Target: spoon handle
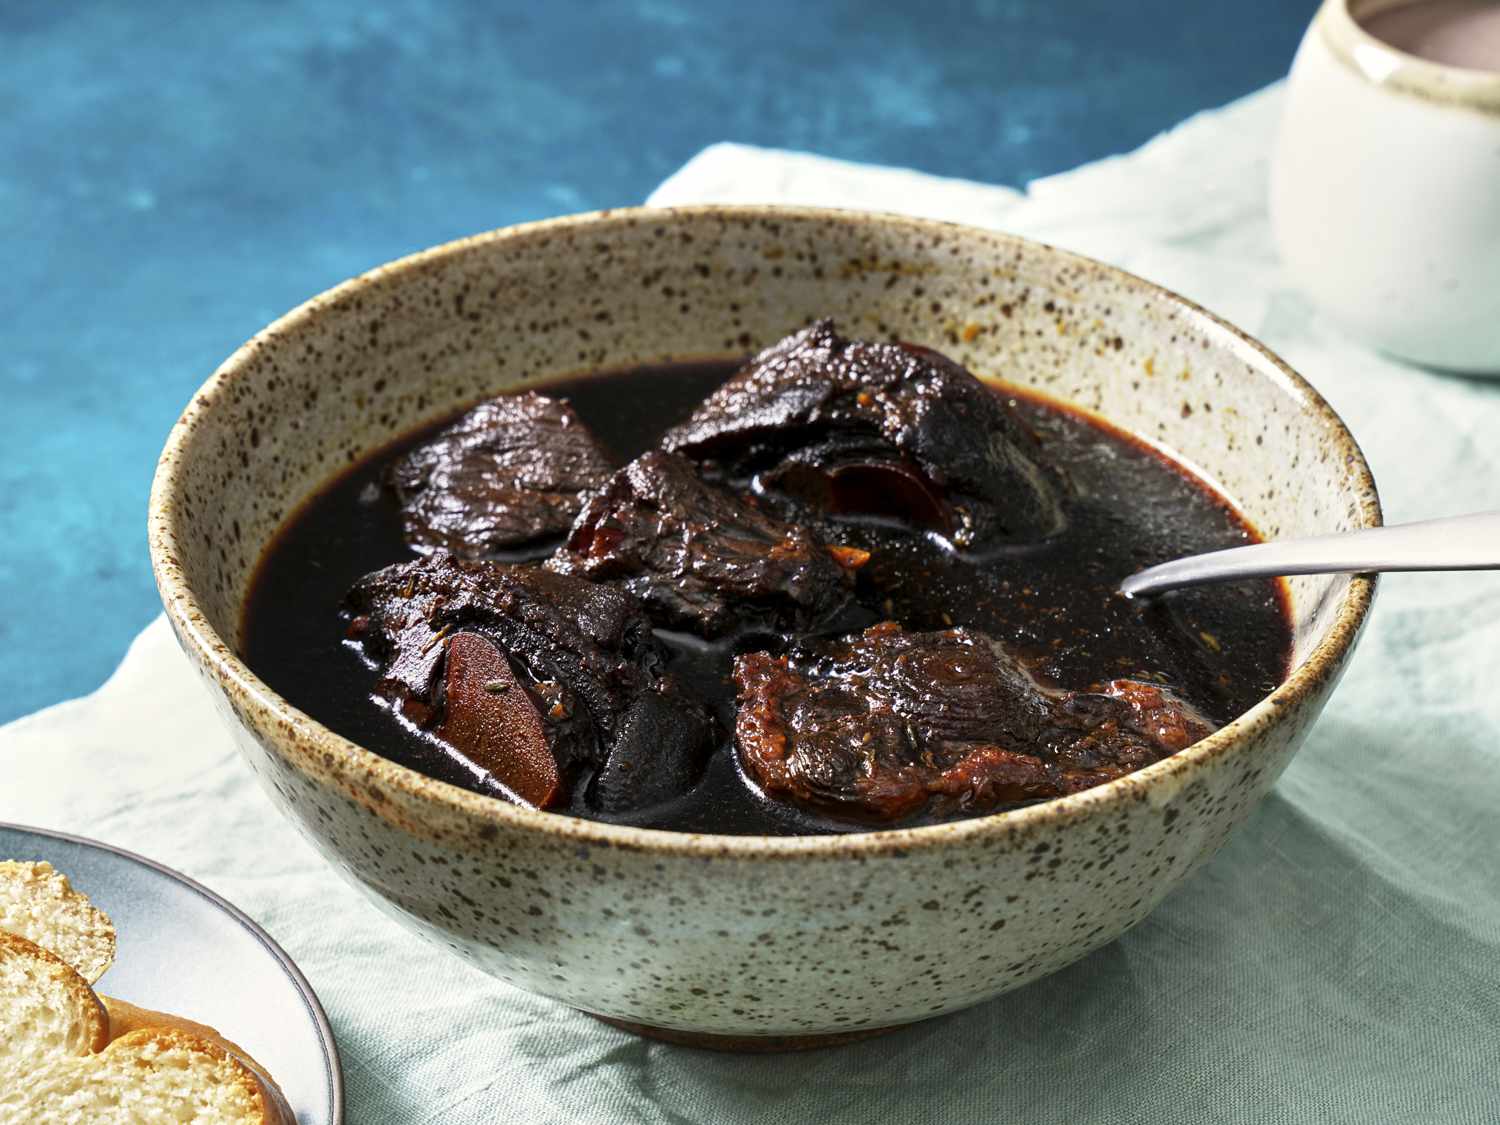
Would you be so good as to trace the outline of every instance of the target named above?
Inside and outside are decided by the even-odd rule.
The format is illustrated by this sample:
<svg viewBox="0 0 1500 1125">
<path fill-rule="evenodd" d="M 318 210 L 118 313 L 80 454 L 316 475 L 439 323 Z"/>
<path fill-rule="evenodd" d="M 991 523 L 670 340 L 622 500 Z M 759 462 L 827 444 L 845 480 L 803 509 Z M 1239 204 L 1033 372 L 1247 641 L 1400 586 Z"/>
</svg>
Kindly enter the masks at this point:
<svg viewBox="0 0 1500 1125">
<path fill-rule="evenodd" d="M 1192 556 L 1150 567 L 1122 581 L 1120 591 L 1127 596 L 1145 595 L 1167 589 L 1249 578 L 1317 573 L 1500 569 L 1500 512 L 1487 512 L 1362 530 L 1348 533 L 1275 541 Z"/>
</svg>

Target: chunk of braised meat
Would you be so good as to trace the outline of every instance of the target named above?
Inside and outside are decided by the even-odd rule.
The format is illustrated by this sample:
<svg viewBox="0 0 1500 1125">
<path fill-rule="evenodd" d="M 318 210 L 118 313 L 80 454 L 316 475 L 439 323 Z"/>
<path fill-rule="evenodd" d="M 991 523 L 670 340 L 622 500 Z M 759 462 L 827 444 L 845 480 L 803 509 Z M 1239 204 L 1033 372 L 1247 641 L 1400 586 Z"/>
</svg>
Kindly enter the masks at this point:
<svg viewBox="0 0 1500 1125">
<path fill-rule="evenodd" d="M 766 349 L 709 397 L 686 422 L 666 432 L 662 447 L 717 464 L 731 477 L 754 477 L 768 493 L 835 517 L 891 519 L 940 534 L 958 548 L 980 548 L 1000 541 L 1041 539 L 1061 527 L 1061 481 L 1044 462 L 1039 443 L 1001 398 L 961 366 L 932 350 L 914 345 L 853 341 L 838 334 L 830 320 L 822 320 Z"/>
<path fill-rule="evenodd" d="M 474 769 L 538 808 L 563 804 L 581 778 L 596 777 L 585 797 L 599 811 L 616 812 L 676 796 L 695 781 L 713 744 L 713 721 L 704 707 L 684 693 L 664 670 L 667 657 L 637 599 L 620 589 L 541 569 L 439 554 L 385 568 L 362 578 L 347 596 L 348 634 L 380 668 L 375 690 L 414 725 L 430 731 Z"/>
<path fill-rule="evenodd" d="M 1212 724 L 1166 688 L 1137 681 L 1115 680 L 1095 692 L 1065 692 L 1043 688 L 994 638 L 963 628 L 909 634 L 893 623 L 882 623 L 855 637 L 777 657 L 762 652 L 737 657 L 734 674 L 738 692 L 736 743 L 745 768 L 768 794 L 853 820 L 891 822 L 924 811 L 986 811 L 1077 792 L 1151 764 L 1211 732 Z"/>
<path fill-rule="evenodd" d="M 530 392 L 501 396 L 477 406 L 430 441 L 414 449 L 392 465 L 390 479 L 401 506 L 407 542 L 422 552 L 441 549 L 462 557 L 478 558 L 564 534 L 581 508 L 585 493 L 605 483 L 614 469 L 601 445 L 566 402 Z"/>
<path fill-rule="evenodd" d="M 562 548 L 546 563 L 549 569 L 598 581 L 617 581 L 642 600 L 656 623 L 715 639 L 738 628 L 757 627 L 804 632 L 828 623 L 852 606 L 854 573 L 868 558 L 866 550 L 828 545 L 810 528 L 783 522 L 730 491 L 702 481 L 693 463 L 678 455 L 651 451 L 617 472 L 607 487 L 589 499 Z"/>
</svg>

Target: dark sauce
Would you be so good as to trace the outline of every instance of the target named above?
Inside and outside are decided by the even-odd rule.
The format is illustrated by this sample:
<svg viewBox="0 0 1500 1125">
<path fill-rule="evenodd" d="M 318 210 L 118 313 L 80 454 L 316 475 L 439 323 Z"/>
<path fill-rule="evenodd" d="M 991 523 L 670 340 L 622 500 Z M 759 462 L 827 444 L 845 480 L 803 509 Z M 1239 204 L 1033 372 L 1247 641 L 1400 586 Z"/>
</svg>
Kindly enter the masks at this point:
<svg viewBox="0 0 1500 1125">
<path fill-rule="evenodd" d="M 893 618 L 912 630 L 967 626 L 994 634 L 1023 655 L 1038 674 L 1072 690 L 1124 676 L 1168 683 L 1218 724 L 1232 720 L 1277 686 L 1289 671 L 1291 630 L 1283 583 L 1267 580 L 1182 591 L 1140 605 L 1114 593 L 1119 580 L 1136 569 L 1177 555 L 1251 543 L 1258 537 L 1230 503 L 1167 457 L 1101 420 L 1011 387 L 996 387 L 1042 437 L 1050 456 L 1065 468 L 1073 487 L 1066 530 L 1054 538 L 971 561 L 915 534 L 872 525 L 850 527 L 847 541 L 875 551 L 860 580 L 862 598 L 876 617 Z M 439 779 L 480 792 L 497 792 L 429 736 L 401 723 L 370 695 L 375 674 L 346 640 L 338 606 L 356 578 L 414 555 L 403 541 L 396 503 L 382 482 L 389 462 L 447 422 L 447 418 L 393 443 L 341 474 L 295 513 L 266 550 L 245 604 L 240 650 L 251 669 L 294 706 L 366 748 Z M 737 359 L 638 368 L 557 381 L 541 389 L 567 399 L 622 464 L 647 450 L 741 364 Z M 850 831 L 857 827 L 766 798 L 743 776 L 731 744 L 714 753 L 701 784 L 674 803 L 614 820 L 691 832 L 781 834 Z M 729 675 L 734 644 L 714 645 L 664 632 L 676 673 L 717 708 L 726 731 L 733 730 L 734 701 Z M 544 558 L 556 544 L 545 544 L 525 557 Z M 579 800 L 567 812 L 586 812 Z"/>
</svg>

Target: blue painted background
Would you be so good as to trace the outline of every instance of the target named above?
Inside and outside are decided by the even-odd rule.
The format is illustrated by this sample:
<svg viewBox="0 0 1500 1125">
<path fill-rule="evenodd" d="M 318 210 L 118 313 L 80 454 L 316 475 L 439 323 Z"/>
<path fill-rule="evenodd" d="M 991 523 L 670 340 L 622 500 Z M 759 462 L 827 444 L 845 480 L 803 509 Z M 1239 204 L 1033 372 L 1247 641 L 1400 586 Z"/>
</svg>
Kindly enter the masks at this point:
<svg viewBox="0 0 1500 1125">
<path fill-rule="evenodd" d="M 318 291 L 385 260 L 462 234 L 549 215 L 636 202 L 703 145 L 727 138 L 1014 184 L 1136 145 L 1190 113 L 1245 93 L 1283 74 L 1315 0 L 1222 4 L 1215 0 L 1011 0 L 916 3 L 678 0 L 577 3 L 223 3 L 3 0 L 0 7 L 0 580 L 0 721 L 96 687 L 157 608 L 144 545 L 145 501 L 156 454 L 181 405 L 225 356 L 269 319 Z"/>
</svg>

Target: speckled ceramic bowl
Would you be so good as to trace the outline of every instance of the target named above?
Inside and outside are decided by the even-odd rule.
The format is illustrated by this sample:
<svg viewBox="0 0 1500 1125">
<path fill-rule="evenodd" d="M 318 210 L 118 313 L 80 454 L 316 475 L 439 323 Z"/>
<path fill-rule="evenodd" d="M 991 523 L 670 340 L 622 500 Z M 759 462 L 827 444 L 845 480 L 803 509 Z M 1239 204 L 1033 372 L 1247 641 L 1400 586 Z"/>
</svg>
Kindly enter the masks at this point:
<svg viewBox="0 0 1500 1125">
<path fill-rule="evenodd" d="M 1377 493 L 1357 445 L 1321 397 L 1262 346 L 1180 298 L 1110 267 L 1003 234 L 899 217 L 783 208 L 705 207 L 601 213 L 517 227 L 442 246 L 358 277 L 284 316 L 235 353 L 193 399 L 167 441 L 151 495 L 149 546 L 169 621 L 231 724 L 244 755 L 290 821 L 357 885 L 394 916 L 504 981 L 663 1037 L 721 1045 L 787 1046 L 864 1033 L 973 1005 L 1051 972 L 1120 936 L 1214 852 L 1272 786 L 1333 689 L 1371 603 L 1368 578 L 1320 577 L 1294 580 L 1295 670 L 1286 683 L 1243 717 L 1190 749 L 1133 775 L 1063 800 L 949 825 L 835 837 L 740 837 L 680 834 L 599 824 L 512 806 L 426 778 L 337 736 L 266 688 L 236 655 L 242 602 L 261 551 L 286 516 L 330 475 L 394 436 L 483 396 L 593 367 L 742 352 L 827 313 L 853 335 L 898 336 L 940 348 L 978 372 L 1001 375 L 1093 409 L 1174 451 L 1214 480 L 1268 536 L 1340 531 L 1379 523 Z"/>
</svg>

